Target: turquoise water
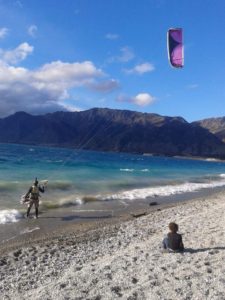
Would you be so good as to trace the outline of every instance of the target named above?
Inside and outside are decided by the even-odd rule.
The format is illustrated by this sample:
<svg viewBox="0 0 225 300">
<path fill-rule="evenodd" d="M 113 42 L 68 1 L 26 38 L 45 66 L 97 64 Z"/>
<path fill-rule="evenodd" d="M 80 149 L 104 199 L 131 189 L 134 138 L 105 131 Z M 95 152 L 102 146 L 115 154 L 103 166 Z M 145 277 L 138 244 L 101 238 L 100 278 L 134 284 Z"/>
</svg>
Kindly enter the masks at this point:
<svg viewBox="0 0 225 300">
<path fill-rule="evenodd" d="M 194 191 L 203 188 L 225 185 L 225 163 L 223 162 L 183 159 L 177 158 L 156 157 L 118 153 L 107 153 L 69 149 L 41 147 L 37 147 L 24 145 L 0 144 L 0 210 L 3 209 L 21 208 L 20 198 L 28 189 L 36 176 L 40 180 L 49 180 L 45 195 L 41 198 L 44 205 L 50 207 L 55 205 L 59 207 L 74 204 L 80 204 L 84 201 L 93 200 L 99 200 L 122 199 L 129 201 L 154 195 L 168 195 L 190 191 Z"/>
</svg>

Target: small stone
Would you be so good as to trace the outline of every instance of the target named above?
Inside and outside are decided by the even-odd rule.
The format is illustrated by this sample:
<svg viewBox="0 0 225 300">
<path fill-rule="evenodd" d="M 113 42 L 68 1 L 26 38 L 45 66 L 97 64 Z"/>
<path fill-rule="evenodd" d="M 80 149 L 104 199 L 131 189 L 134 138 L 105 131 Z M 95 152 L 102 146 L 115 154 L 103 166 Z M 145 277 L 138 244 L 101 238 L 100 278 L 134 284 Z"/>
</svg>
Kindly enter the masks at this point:
<svg viewBox="0 0 225 300">
<path fill-rule="evenodd" d="M 132 278 L 132 283 L 135 284 L 139 281 L 135 278 Z"/>
<path fill-rule="evenodd" d="M 149 206 L 153 206 L 158 205 L 158 203 L 154 201 L 152 202 L 151 203 L 150 201 Z"/>
<path fill-rule="evenodd" d="M 111 288 L 111 292 L 112 291 L 118 295 L 120 297 L 124 296 L 123 295 L 121 292 L 121 288 L 119 286 L 115 286 Z"/>
</svg>

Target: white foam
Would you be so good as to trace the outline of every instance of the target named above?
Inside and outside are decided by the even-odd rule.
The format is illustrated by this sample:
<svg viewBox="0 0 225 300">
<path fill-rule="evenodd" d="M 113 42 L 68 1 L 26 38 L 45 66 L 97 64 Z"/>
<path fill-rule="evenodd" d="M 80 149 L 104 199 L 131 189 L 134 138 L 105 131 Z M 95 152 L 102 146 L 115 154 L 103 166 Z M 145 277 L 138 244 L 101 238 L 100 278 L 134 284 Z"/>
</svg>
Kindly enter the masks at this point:
<svg viewBox="0 0 225 300">
<path fill-rule="evenodd" d="M 12 223 L 17 222 L 22 218 L 22 216 L 20 212 L 14 209 L 10 210 L 0 210 L 0 224 Z"/>
<path fill-rule="evenodd" d="M 82 199 L 77 197 L 77 198 L 72 195 L 65 197 L 60 200 L 59 202 L 59 206 L 72 205 L 79 205 L 83 204 L 83 200 Z"/>
<path fill-rule="evenodd" d="M 206 158 L 205 160 L 209 162 L 215 162 L 219 161 L 219 159 L 213 158 Z"/>
<path fill-rule="evenodd" d="M 220 177 L 224 178 L 225 176 L 225 174 L 220 174 Z"/>
<path fill-rule="evenodd" d="M 149 169 L 142 169 L 141 172 L 149 172 Z"/>
<path fill-rule="evenodd" d="M 77 198 L 74 203 L 76 204 L 74 205 L 79 205 L 83 204 L 83 200 L 79 198 Z"/>
<path fill-rule="evenodd" d="M 30 233 L 37 230 L 40 230 L 40 227 L 36 227 L 32 228 L 26 228 L 22 231 L 20 232 L 21 236 L 23 234 Z"/>
<path fill-rule="evenodd" d="M 120 171 L 127 172 L 133 172 L 135 170 L 133 169 L 127 169 L 129 168 L 122 169 L 121 167 Z"/>
<path fill-rule="evenodd" d="M 127 200 L 144 199 L 148 197 L 163 196 L 167 196 L 184 193 L 189 192 L 193 192 L 198 191 L 202 189 L 209 188 L 213 188 L 223 186 L 225 186 L 225 182 L 224 180 L 222 181 L 213 181 L 209 183 L 191 183 L 187 182 L 182 184 L 160 186 L 147 188 L 137 189 L 126 191 L 106 197 L 105 200 L 119 199 L 123 200 Z"/>
</svg>

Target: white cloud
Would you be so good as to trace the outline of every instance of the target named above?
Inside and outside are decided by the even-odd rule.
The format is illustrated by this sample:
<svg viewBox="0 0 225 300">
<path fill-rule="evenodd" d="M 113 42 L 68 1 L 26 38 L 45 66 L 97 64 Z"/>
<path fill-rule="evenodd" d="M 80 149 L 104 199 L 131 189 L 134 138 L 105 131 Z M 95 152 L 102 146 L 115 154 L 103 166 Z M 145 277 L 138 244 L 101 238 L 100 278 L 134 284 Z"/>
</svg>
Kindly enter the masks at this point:
<svg viewBox="0 0 225 300">
<path fill-rule="evenodd" d="M 154 65 L 150 63 L 146 62 L 147 63 L 143 63 L 135 66 L 134 68 L 125 70 L 126 73 L 129 74 L 136 74 L 141 75 L 145 73 L 154 71 L 155 69 Z"/>
<path fill-rule="evenodd" d="M 96 68 L 92 62 L 86 61 L 81 63 L 77 62 L 73 63 L 65 63 L 60 61 L 56 61 L 51 63 L 46 64 L 37 70 L 34 75 L 36 79 L 44 84 L 51 82 L 51 84 L 55 83 L 58 86 L 64 86 L 68 88 L 72 86 L 78 86 L 87 85 L 91 83 L 95 77 L 102 76 L 105 74 L 101 70 Z"/>
<path fill-rule="evenodd" d="M 130 61 L 134 59 L 135 55 L 133 51 L 130 47 L 125 46 L 120 49 L 120 54 L 118 56 L 114 56 L 110 57 L 107 61 L 108 63 L 119 62 L 125 63 Z"/>
<path fill-rule="evenodd" d="M 32 25 L 28 27 L 28 31 L 27 31 L 30 36 L 34 38 L 36 37 L 37 31 L 38 29 L 36 25 Z"/>
<path fill-rule="evenodd" d="M 118 81 L 114 79 L 109 79 L 111 80 L 98 81 L 100 82 L 92 83 L 88 87 L 95 91 L 100 92 L 107 92 L 107 93 L 112 91 L 118 88 L 119 88 L 119 83 Z"/>
<path fill-rule="evenodd" d="M 4 27 L 2 28 L 0 28 L 0 39 L 6 38 L 5 37 L 8 33 L 9 32 L 8 28 Z"/>
<path fill-rule="evenodd" d="M 125 95 L 119 95 L 117 99 L 117 101 L 122 102 L 127 102 L 135 104 L 139 106 L 146 106 L 151 104 L 157 99 L 148 93 L 140 93 L 133 97 L 129 97 Z"/>
<path fill-rule="evenodd" d="M 121 62 L 127 62 L 133 59 L 135 56 L 132 50 L 128 47 L 124 47 L 120 49 L 121 53 L 121 54 L 122 55 L 118 56 L 118 60 Z"/>
<path fill-rule="evenodd" d="M 46 64 L 35 70 L 30 70 L 26 68 L 13 66 L 1 61 L 0 62 L 0 117 L 3 117 L 21 110 L 34 114 L 50 112 L 58 110 L 77 110 L 72 104 L 68 105 L 68 100 L 70 97 L 70 89 L 80 87 L 91 88 L 89 87 L 94 86 L 96 90 L 104 92 L 111 90 L 117 85 L 116 80 L 100 81 L 98 87 L 98 80 L 105 76 L 102 70 L 97 68 L 91 61 L 77 62 L 71 63 L 56 61 Z"/>
<path fill-rule="evenodd" d="M 133 100 L 134 103 L 140 106 L 145 106 L 151 104 L 155 101 L 155 98 L 149 94 L 147 93 L 140 93 L 134 97 Z"/>
<path fill-rule="evenodd" d="M 10 50 L 6 50 L 0 49 L 0 61 L 10 64 L 16 64 L 23 60 L 30 54 L 33 52 L 33 46 L 31 46 L 27 43 L 26 42 L 19 45 L 19 46 L 14 49 Z"/>
<path fill-rule="evenodd" d="M 112 40 L 116 40 L 120 37 L 119 36 L 118 34 L 109 33 L 108 32 L 105 36 L 106 39 Z"/>
<path fill-rule="evenodd" d="M 64 109 L 62 110 L 73 112 L 77 111 L 81 111 L 84 109 L 81 109 L 81 108 L 74 105 L 63 103 L 61 103 L 61 104 Z"/>
</svg>

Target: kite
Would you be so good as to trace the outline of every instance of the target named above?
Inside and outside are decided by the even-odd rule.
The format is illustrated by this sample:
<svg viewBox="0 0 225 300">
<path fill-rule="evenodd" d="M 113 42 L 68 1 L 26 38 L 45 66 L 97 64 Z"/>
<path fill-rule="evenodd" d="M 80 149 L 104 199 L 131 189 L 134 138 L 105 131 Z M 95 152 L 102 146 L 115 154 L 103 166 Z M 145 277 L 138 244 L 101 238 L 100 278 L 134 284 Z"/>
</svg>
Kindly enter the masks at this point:
<svg viewBox="0 0 225 300">
<path fill-rule="evenodd" d="M 176 68 L 182 68 L 184 65 L 184 57 L 183 38 L 183 32 L 181 28 L 172 28 L 168 30 L 167 35 L 168 56 L 168 58 L 171 65 Z"/>
</svg>

